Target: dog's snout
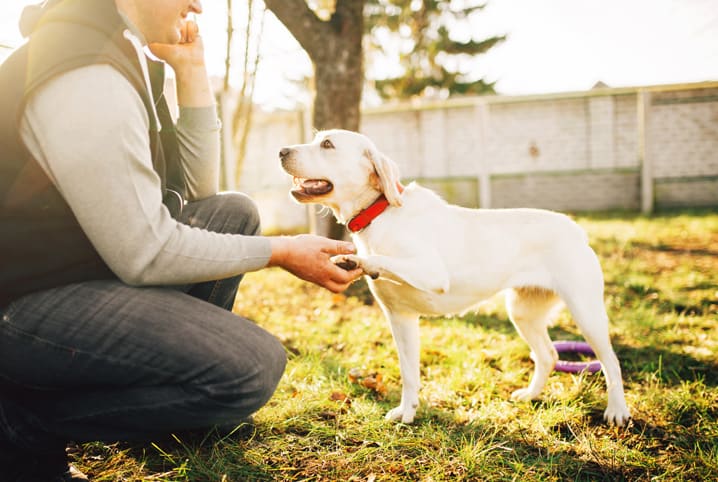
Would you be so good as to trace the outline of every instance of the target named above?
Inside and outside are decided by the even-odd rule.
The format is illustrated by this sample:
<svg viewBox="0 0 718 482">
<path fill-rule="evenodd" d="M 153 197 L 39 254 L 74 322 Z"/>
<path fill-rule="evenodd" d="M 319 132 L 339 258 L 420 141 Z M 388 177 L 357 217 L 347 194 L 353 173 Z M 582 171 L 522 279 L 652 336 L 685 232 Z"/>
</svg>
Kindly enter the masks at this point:
<svg viewBox="0 0 718 482">
<path fill-rule="evenodd" d="M 283 147 L 279 152 L 279 155 L 280 159 L 283 159 L 287 157 L 291 151 L 291 149 L 287 147 Z"/>
</svg>

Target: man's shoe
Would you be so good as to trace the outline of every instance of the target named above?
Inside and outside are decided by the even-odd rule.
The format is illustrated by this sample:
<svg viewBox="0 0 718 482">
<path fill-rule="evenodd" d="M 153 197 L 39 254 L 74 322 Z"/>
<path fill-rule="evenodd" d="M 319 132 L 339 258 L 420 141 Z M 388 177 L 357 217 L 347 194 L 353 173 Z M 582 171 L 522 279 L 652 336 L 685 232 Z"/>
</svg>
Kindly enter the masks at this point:
<svg viewBox="0 0 718 482">
<path fill-rule="evenodd" d="M 69 465 L 68 469 L 61 477 L 57 482 L 69 482 L 88 481 L 89 479 L 88 477 L 73 465 Z"/>
<path fill-rule="evenodd" d="M 58 482 L 85 481 L 89 480 L 80 470 L 69 464 L 64 449 L 56 452 L 42 453 L 14 450 L 0 447 L 0 481 L 5 482 Z"/>
</svg>

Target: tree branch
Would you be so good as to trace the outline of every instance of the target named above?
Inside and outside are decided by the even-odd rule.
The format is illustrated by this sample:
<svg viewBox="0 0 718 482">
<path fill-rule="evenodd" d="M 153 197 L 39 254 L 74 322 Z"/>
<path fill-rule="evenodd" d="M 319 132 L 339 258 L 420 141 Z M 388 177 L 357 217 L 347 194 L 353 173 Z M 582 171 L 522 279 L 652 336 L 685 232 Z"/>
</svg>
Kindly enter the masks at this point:
<svg viewBox="0 0 718 482">
<path fill-rule="evenodd" d="M 318 18 L 314 12 L 310 9 L 305 0 L 265 0 L 265 4 L 285 26 L 300 44 L 305 51 L 312 57 L 314 52 L 321 43 L 322 32 L 327 28 L 325 22 Z"/>
</svg>

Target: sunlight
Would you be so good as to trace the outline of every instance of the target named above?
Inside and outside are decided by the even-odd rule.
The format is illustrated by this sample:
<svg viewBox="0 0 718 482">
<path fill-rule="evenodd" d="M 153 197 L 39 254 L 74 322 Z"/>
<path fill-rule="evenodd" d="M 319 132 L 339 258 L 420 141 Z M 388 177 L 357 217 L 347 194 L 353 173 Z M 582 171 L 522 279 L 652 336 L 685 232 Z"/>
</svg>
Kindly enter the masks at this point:
<svg viewBox="0 0 718 482">
<path fill-rule="evenodd" d="M 690 2 L 676 2 L 669 0 L 607 0 L 600 2 L 557 0 L 548 3 L 529 0 L 489 0 L 485 9 L 470 18 L 470 32 L 457 32 L 457 36 L 481 38 L 507 33 L 509 39 L 479 58 L 473 67 L 471 78 L 485 78 L 496 83 L 497 92 L 508 95 L 587 90 L 600 80 L 612 87 L 692 82 L 718 79 L 718 17 L 713 0 L 697 0 Z M 269 108 L 292 107 L 298 94 L 295 81 L 311 75 L 311 63 L 296 41 L 273 15 L 267 15 L 255 96 L 257 102 Z M 226 46 L 226 3 L 204 1 L 204 14 L 197 19 L 206 45 L 208 68 L 212 76 L 224 77 Z M 23 40 L 18 31 L 17 22 L 23 7 L 38 0 L 4 1 L 0 18 L 0 45 L 19 46 Z M 380 78 L 395 74 L 397 68 L 391 59 L 367 61 L 369 76 Z M 243 29 L 247 3 L 235 2 L 235 30 Z M 333 9 L 334 0 L 312 0 L 313 7 L 328 12 Z M 236 84 L 241 77 L 237 71 L 242 62 L 235 61 L 232 77 Z M 9 54 L 9 49 L 0 47 L 0 61 Z M 235 54 L 244 50 L 241 44 L 233 47 Z"/>
</svg>

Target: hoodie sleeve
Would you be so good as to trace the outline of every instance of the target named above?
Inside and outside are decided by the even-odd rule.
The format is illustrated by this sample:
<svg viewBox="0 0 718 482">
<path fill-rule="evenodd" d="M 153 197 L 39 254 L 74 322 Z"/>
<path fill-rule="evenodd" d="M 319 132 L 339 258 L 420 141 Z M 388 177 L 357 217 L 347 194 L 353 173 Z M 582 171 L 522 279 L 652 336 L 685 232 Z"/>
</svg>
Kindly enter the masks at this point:
<svg viewBox="0 0 718 482">
<path fill-rule="evenodd" d="M 161 202 L 160 178 L 152 168 L 148 134 L 149 120 L 139 95 L 119 72 L 107 65 L 94 65 L 70 71 L 42 85 L 29 100 L 21 122 L 21 135 L 28 148 L 45 170 L 68 204 L 96 250 L 120 279 L 132 285 L 160 285 L 192 283 L 228 277 L 265 267 L 272 251 L 267 238 L 214 233 L 187 226 L 174 220 Z"/>
<path fill-rule="evenodd" d="M 206 198 L 217 193 L 219 189 L 220 123 L 217 116 L 216 106 L 209 107 L 180 107 L 180 113 L 176 128 L 179 146 L 180 160 L 188 196 L 190 201 Z"/>
</svg>

